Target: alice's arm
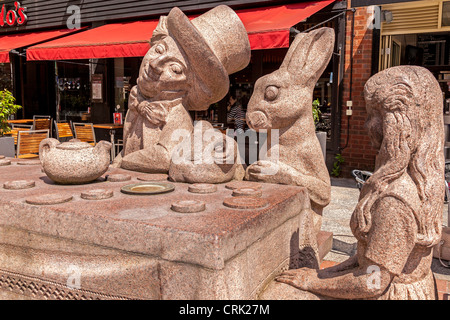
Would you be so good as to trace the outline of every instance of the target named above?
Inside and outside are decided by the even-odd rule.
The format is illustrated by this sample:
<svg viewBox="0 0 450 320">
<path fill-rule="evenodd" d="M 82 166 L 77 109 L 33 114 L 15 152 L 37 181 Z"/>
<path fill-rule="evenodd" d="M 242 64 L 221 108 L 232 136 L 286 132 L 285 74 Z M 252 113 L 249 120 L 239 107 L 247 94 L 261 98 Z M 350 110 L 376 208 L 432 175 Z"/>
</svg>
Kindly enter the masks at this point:
<svg viewBox="0 0 450 320">
<path fill-rule="evenodd" d="M 285 272 L 276 279 L 277 281 L 291 285 L 302 290 L 329 297 L 340 299 L 366 299 L 375 298 L 381 295 L 390 284 L 392 280 L 392 275 L 385 269 L 381 267 L 377 273 L 369 272 L 372 270 L 361 267 L 357 267 L 340 273 L 331 273 L 321 272 L 320 270 L 306 269 L 290 270 Z"/>
<path fill-rule="evenodd" d="M 358 259 L 357 255 L 354 255 L 346 260 L 334 266 L 324 269 L 320 270 L 323 272 L 330 273 L 337 273 L 341 272 L 358 267 Z"/>
<path fill-rule="evenodd" d="M 367 236 L 367 242 L 358 242 L 358 263 L 356 267 L 338 272 L 332 272 L 328 269 L 320 270 L 302 269 L 286 271 L 277 280 L 314 293 L 335 298 L 352 299 L 365 299 L 378 297 L 385 292 L 394 277 L 402 273 L 415 247 L 416 231 L 415 218 L 408 206 L 399 200 L 391 196 L 387 196 L 379 199 L 372 209 L 372 225 Z"/>
</svg>

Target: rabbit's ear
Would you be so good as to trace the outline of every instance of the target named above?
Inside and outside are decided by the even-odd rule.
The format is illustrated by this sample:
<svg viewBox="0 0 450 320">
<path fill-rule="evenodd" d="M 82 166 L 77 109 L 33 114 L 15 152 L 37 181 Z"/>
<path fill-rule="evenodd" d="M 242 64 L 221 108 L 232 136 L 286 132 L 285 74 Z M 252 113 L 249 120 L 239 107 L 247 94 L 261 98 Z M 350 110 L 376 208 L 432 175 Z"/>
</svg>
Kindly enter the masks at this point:
<svg viewBox="0 0 450 320">
<path fill-rule="evenodd" d="M 305 33 L 299 33 L 295 38 L 291 45 L 290 46 L 288 51 L 280 68 L 281 69 L 286 69 L 288 68 L 293 56 L 295 52 L 300 51 L 303 46 L 304 48 L 304 45 L 299 46 L 299 44 L 303 44 L 307 41 L 308 41 L 307 37 L 308 39 L 309 34 Z"/>
<path fill-rule="evenodd" d="M 281 68 L 286 68 L 291 75 L 295 79 L 295 83 L 310 86 L 315 84 L 326 68 L 332 56 L 334 48 L 335 34 L 333 29 L 329 28 L 321 28 L 306 34 L 298 34 L 291 46 Z"/>
</svg>

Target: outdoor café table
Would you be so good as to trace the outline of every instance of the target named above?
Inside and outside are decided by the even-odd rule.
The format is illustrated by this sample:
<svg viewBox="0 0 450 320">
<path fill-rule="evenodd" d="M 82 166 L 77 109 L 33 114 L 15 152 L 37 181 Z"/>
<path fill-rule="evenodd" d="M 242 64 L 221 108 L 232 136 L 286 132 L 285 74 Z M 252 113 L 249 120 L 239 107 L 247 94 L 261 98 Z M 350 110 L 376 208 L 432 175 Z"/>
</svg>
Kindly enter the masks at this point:
<svg viewBox="0 0 450 320">
<path fill-rule="evenodd" d="M 116 155 L 115 152 L 115 134 L 117 129 L 123 129 L 123 124 L 105 123 L 103 124 L 94 124 L 93 126 L 94 128 L 103 129 L 107 129 L 109 130 L 110 138 L 111 144 L 112 142 L 111 155 L 112 161 L 114 161 Z"/>
<path fill-rule="evenodd" d="M 17 119 L 15 120 L 8 120 L 6 121 L 10 124 L 31 124 L 33 123 L 33 119 Z"/>
</svg>

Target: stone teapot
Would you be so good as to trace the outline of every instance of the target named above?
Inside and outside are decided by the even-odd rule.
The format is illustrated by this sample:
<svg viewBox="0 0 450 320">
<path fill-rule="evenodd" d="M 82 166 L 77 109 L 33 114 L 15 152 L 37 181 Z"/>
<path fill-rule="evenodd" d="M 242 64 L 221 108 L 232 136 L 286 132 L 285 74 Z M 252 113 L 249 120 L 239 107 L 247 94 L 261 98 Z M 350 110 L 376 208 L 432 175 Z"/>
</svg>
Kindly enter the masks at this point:
<svg viewBox="0 0 450 320">
<path fill-rule="evenodd" d="M 91 182 L 103 175 L 108 170 L 110 163 L 110 152 L 112 144 L 106 141 L 99 141 L 95 147 L 85 142 L 75 139 L 62 143 L 55 139 L 51 138 L 46 138 L 40 144 L 40 160 L 44 171 L 49 178 L 55 182 L 61 184 L 83 184 Z"/>
</svg>

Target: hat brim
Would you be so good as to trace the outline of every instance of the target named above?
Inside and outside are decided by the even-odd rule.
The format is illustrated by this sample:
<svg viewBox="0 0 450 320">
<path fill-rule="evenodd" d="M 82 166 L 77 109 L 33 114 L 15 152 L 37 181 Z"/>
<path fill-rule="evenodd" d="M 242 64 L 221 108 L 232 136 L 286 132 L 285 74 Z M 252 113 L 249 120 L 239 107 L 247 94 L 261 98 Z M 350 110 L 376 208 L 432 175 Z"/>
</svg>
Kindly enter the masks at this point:
<svg viewBox="0 0 450 320">
<path fill-rule="evenodd" d="M 223 65 L 200 33 L 187 17 L 179 8 L 175 7 L 170 12 L 168 16 L 167 23 L 169 34 L 179 43 L 186 54 L 190 64 L 194 70 L 196 75 L 209 90 L 210 95 L 205 102 L 211 104 L 221 100 L 227 93 L 229 89 L 229 79 L 228 74 Z"/>
</svg>

